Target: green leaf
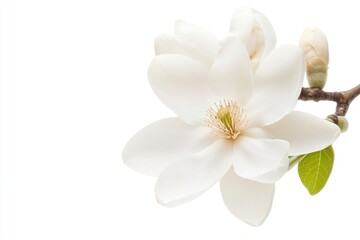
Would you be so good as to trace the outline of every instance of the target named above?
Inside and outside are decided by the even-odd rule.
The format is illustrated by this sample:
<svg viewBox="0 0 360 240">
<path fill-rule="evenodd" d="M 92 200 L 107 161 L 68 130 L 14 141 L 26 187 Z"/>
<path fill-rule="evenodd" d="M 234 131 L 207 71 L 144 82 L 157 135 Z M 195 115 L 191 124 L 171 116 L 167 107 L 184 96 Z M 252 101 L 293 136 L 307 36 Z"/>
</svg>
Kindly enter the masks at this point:
<svg viewBox="0 0 360 240">
<path fill-rule="evenodd" d="M 331 173 L 334 161 L 334 152 L 332 146 L 328 146 L 328 147 L 320 151 L 314 152 L 304 155 L 298 166 L 298 173 L 301 180 L 303 184 L 307 189 L 311 195 L 315 195 L 321 191 L 325 185 Z"/>
</svg>

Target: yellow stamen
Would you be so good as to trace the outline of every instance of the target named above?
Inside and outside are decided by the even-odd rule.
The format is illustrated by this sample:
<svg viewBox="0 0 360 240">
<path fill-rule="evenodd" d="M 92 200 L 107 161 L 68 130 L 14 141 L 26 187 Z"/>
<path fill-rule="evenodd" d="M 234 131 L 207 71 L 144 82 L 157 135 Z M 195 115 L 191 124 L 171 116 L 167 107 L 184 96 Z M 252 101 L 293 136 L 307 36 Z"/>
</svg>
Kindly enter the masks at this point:
<svg viewBox="0 0 360 240">
<path fill-rule="evenodd" d="M 216 104 L 215 102 L 215 108 L 209 108 L 207 112 L 207 116 L 205 121 L 215 135 L 229 139 L 236 139 L 239 134 L 244 130 L 247 124 L 246 116 L 243 109 L 239 107 L 235 101 L 228 100 L 224 100 Z"/>
</svg>

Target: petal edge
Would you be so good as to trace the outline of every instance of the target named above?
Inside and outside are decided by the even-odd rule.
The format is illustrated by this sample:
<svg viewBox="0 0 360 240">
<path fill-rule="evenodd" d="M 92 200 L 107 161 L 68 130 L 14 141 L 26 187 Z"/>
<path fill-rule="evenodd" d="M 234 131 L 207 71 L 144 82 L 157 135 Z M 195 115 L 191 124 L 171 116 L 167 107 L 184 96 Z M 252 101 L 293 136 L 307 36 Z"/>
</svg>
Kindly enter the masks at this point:
<svg viewBox="0 0 360 240">
<path fill-rule="evenodd" d="M 247 223 L 254 226 L 259 226 L 265 221 L 269 214 L 272 206 L 273 198 L 275 191 L 275 184 L 264 184 L 241 178 L 235 173 L 233 169 L 230 169 L 228 172 L 220 182 L 220 186 L 223 199 L 225 204 L 228 209 L 234 216 Z"/>
</svg>

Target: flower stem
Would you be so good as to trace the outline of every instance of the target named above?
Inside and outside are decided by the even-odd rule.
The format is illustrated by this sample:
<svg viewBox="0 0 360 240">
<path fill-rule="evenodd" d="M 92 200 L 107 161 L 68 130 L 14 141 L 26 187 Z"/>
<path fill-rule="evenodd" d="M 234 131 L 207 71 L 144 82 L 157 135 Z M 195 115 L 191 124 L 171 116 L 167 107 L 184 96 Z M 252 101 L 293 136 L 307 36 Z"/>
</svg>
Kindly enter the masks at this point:
<svg viewBox="0 0 360 240">
<path fill-rule="evenodd" d="M 298 99 L 300 100 L 307 101 L 311 100 L 316 102 L 321 101 L 332 101 L 337 103 L 336 108 L 335 114 L 330 116 L 335 123 L 337 123 L 337 116 L 345 116 L 348 110 L 351 103 L 356 97 L 360 95 L 360 84 L 355 87 L 351 89 L 346 91 L 336 92 L 328 92 L 324 91 L 320 88 L 305 88 L 303 87 L 300 95 Z"/>
</svg>

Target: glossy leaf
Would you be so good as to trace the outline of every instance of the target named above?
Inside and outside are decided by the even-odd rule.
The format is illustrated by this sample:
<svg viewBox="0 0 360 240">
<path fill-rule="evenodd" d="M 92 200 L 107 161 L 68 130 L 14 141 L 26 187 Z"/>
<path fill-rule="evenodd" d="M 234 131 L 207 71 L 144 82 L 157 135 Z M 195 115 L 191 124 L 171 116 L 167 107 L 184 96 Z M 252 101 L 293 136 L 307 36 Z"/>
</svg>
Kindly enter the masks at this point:
<svg viewBox="0 0 360 240">
<path fill-rule="evenodd" d="M 325 185 L 331 173 L 334 161 L 334 152 L 332 146 L 328 146 L 328 147 L 322 150 L 304 155 L 298 166 L 298 173 L 301 180 L 303 184 L 307 189 L 311 195 L 315 195 L 321 191 Z"/>
</svg>

